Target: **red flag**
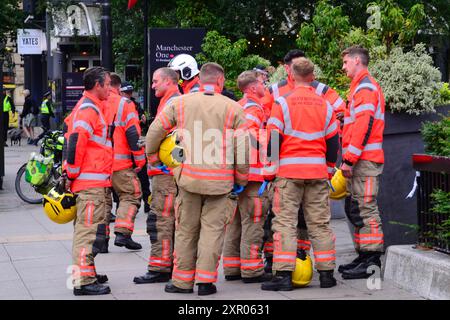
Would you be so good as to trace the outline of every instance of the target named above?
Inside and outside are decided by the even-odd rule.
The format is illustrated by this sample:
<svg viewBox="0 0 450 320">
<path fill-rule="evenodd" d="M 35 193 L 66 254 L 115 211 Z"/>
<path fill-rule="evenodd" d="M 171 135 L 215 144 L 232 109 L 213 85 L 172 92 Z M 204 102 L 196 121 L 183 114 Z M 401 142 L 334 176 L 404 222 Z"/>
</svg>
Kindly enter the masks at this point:
<svg viewBox="0 0 450 320">
<path fill-rule="evenodd" d="M 128 0 L 128 10 L 129 10 L 135 6 L 137 2 L 137 0 Z"/>
</svg>

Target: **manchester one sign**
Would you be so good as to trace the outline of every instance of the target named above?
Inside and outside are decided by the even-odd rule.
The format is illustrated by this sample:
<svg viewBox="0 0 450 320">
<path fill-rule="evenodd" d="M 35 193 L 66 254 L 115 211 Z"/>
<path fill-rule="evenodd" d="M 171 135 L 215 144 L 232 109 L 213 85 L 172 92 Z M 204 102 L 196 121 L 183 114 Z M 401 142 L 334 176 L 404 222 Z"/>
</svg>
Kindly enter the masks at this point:
<svg viewBox="0 0 450 320">
<path fill-rule="evenodd" d="M 193 46 L 182 46 L 172 45 L 168 46 L 162 45 L 156 45 L 155 56 L 155 61 L 158 62 L 168 62 L 179 53 L 192 52 L 193 50 Z"/>
</svg>

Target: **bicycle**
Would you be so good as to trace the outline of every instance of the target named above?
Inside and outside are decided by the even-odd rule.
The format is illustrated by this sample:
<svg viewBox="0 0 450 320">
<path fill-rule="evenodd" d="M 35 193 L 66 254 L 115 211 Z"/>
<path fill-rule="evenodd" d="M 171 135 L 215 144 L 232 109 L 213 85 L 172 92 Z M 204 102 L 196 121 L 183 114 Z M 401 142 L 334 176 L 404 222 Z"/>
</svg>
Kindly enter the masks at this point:
<svg viewBox="0 0 450 320">
<path fill-rule="evenodd" d="M 48 131 L 42 139 L 40 150 L 39 154 L 33 153 L 31 155 L 30 160 L 21 166 L 16 174 L 15 185 L 16 192 L 21 199 L 26 202 L 32 204 L 40 204 L 43 200 L 43 195 L 47 193 L 51 188 L 55 186 L 56 182 L 61 175 L 62 165 L 62 152 L 64 141 L 64 137 L 62 131 L 57 130 L 53 131 Z M 30 161 L 45 161 L 44 164 L 50 166 L 48 174 L 42 182 L 36 185 L 31 184 L 27 179 L 27 166 Z"/>
</svg>

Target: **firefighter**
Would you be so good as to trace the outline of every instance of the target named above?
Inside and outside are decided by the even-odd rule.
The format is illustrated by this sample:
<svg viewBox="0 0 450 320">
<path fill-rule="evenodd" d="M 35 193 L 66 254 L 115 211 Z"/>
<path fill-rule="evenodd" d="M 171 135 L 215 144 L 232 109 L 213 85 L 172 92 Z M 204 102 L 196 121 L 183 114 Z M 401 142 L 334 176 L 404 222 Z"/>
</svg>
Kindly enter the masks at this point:
<svg viewBox="0 0 450 320">
<path fill-rule="evenodd" d="M 173 261 L 173 243 L 175 227 L 174 205 L 177 189 L 172 173 L 165 174 L 162 170 L 155 167 L 149 166 L 148 176 L 152 178 L 152 200 L 150 208 L 150 212 L 147 218 L 147 232 L 150 238 L 151 245 L 151 249 L 148 266 L 148 272 L 142 276 L 133 278 L 135 283 L 147 283 L 166 282 L 170 280 L 171 276 Z M 152 80 L 152 89 L 155 90 L 155 96 L 161 99 L 157 111 L 157 117 L 166 105 L 170 103 L 173 99 L 181 95 L 178 89 L 178 82 L 179 78 L 177 72 L 169 68 L 160 68 L 154 72 Z"/>
<path fill-rule="evenodd" d="M 239 102 L 245 113 L 250 136 L 251 154 L 248 184 L 244 191 L 239 195 L 238 209 L 232 223 L 227 227 L 223 252 L 223 266 L 226 280 L 241 280 L 245 283 L 263 282 L 269 278 L 264 273 L 264 266 L 262 256 L 262 251 L 264 231 L 263 227 L 268 210 L 269 203 L 267 190 L 259 196 L 258 193 L 264 180 L 262 173 L 262 165 L 259 154 L 259 149 L 265 149 L 263 140 L 266 126 L 264 111 L 259 100 L 264 96 L 264 83 L 258 80 L 256 72 L 252 71 L 244 71 L 237 79 L 238 87 L 245 95 Z"/>
<path fill-rule="evenodd" d="M 341 265 L 338 269 L 344 279 L 353 279 L 366 278 L 370 276 L 367 269 L 371 266 L 381 267 L 380 257 L 383 252 L 384 239 L 379 211 L 376 200 L 379 188 L 379 177 L 383 171 L 384 161 L 384 153 L 382 148 L 384 125 L 385 102 L 382 90 L 379 85 L 368 72 L 369 54 L 367 49 L 359 46 L 353 46 L 343 51 L 343 69 L 352 80 L 348 100 L 348 105 L 345 112 L 343 135 L 343 163 L 341 167 L 342 172 L 347 181 L 347 191 L 351 194 L 346 198 L 345 207 L 347 216 L 355 228 L 354 241 L 358 257 L 349 264 Z"/>
<path fill-rule="evenodd" d="M 107 101 L 109 122 L 113 124 L 114 128 L 113 138 L 114 144 L 113 148 L 114 152 L 112 183 L 113 188 L 118 198 L 118 206 L 116 212 L 114 229 L 115 237 L 114 245 L 132 250 L 138 250 L 142 248 L 141 244 L 133 241 L 132 236 L 134 229 L 134 221 L 141 204 L 142 193 L 140 184 L 137 174 L 145 165 L 145 155 L 144 148 L 139 148 L 137 144 L 141 132 L 138 115 L 134 103 L 130 100 L 120 95 L 121 79 L 117 74 L 112 73 L 110 93 Z M 108 199 L 108 209 L 110 213 L 112 201 Z M 108 247 L 109 231 L 108 226 L 106 248 Z"/>
<path fill-rule="evenodd" d="M 161 142 L 169 131 L 176 127 L 181 145 L 184 149 L 185 159 L 181 165 L 173 170 L 178 190 L 175 206 L 175 236 L 174 267 L 171 281 L 165 286 L 165 291 L 171 293 L 193 293 L 194 279 L 198 283 L 198 295 L 208 295 L 216 292 L 217 272 L 223 244 L 225 226 L 229 224 L 237 207 L 237 194 L 231 190 L 241 190 L 248 182 L 248 155 L 245 149 L 246 122 L 244 114 L 239 104 L 220 94 L 225 80 L 223 68 L 216 63 L 205 63 L 200 72 L 200 79 L 204 91 L 175 98 L 160 113 L 150 127 L 146 139 L 146 150 L 148 159 L 153 166 L 159 164 L 158 149 Z"/>
<path fill-rule="evenodd" d="M 140 121 L 141 134 L 145 135 L 148 128 L 147 121 L 147 117 L 146 117 L 144 108 L 139 104 L 133 96 L 133 92 L 134 88 L 130 83 L 126 82 L 122 82 L 120 90 L 121 95 L 127 98 L 133 102 L 138 113 Z M 147 170 L 140 170 L 137 174 L 141 184 L 142 194 L 142 200 L 144 204 L 144 213 L 150 213 L 150 206 L 148 202 L 149 196 L 151 195 L 150 188 L 149 179 L 147 174 Z M 148 167 L 145 164 L 144 168 Z"/>
<path fill-rule="evenodd" d="M 275 99 L 292 91 L 295 86 L 295 82 L 292 75 L 291 66 L 294 61 L 299 58 L 305 57 L 304 51 L 297 49 L 292 49 L 284 56 L 284 67 L 287 74 L 287 78 L 277 83 L 271 85 L 266 92 L 265 97 L 262 99 L 265 110 L 270 114 L 270 110 Z M 315 93 L 324 98 L 331 104 L 338 119 L 343 120 L 343 111 L 345 108 L 345 103 L 336 91 L 325 84 L 318 81 L 313 78 L 310 84 L 315 90 Z M 274 213 L 270 212 L 267 219 L 265 228 L 266 232 L 266 238 L 264 250 L 266 261 L 266 272 L 271 272 L 273 246 L 272 235 L 270 228 L 271 221 Z M 298 241 L 298 250 L 304 250 L 307 254 L 311 247 L 311 243 L 308 239 L 307 229 L 302 208 L 299 209 Z"/>
<path fill-rule="evenodd" d="M 198 65 L 194 57 L 190 55 L 186 54 L 180 54 L 176 56 L 169 62 L 168 67 L 178 72 L 180 76 L 181 80 L 181 87 L 184 94 L 198 92 L 200 88 L 199 77 L 199 72 Z"/>
<path fill-rule="evenodd" d="M 94 262 L 94 258 L 104 244 L 106 237 L 106 200 L 110 191 L 113 160 L 112 136 L 108 126 L 105 102 L 108 98 L 111 79 L 108 71 L 101 67 L 94 67 L 86 70 L 83 77 L 85 91 L 70 115 L 65 121 L 67 144 L 67 149 L 64 153 L 63 176 L 67 176 L 70 182 L 67 186 L 76 196 L 77 216 L 74 224 L 73 259 L 74 295 L 97 295 L 110 293 L 110 288 L 98 280 Z"/>
<path fill-rule="evenodd" d="M 305 219 L 314 252 L 315 267 L 320 273 L 320 287 L 327 288 L 337 285 L 333 273 L 335 266 L 335 251 L 334 236 L 329 224 L 331 216 L 329 204 L 328 180 L 336 163 L 338 147 L 337 122 L 331 105 L 323 98 L 317 95 L 310 84 L 313 78 L 314 65 L 307 58 L 298 58 L 292 65 L 292 75 L 295 81 L 295 89 L 288 94 L 276 99 L 268 123 L 271 150 L 268 150 L 272 162 L 277 168 L 272 208 L 275 215 L 272 225 L 274 243 L 273 260 L 274 276 L 271 281 L 263 282 L 261 289 L 275 291 L 281 290 L 286 291 L 292 290 L 292 273 L 295 269 L 297 246 L 297 237 L 298 211 L 301 204 L 303 207 Z"/>
</svg>

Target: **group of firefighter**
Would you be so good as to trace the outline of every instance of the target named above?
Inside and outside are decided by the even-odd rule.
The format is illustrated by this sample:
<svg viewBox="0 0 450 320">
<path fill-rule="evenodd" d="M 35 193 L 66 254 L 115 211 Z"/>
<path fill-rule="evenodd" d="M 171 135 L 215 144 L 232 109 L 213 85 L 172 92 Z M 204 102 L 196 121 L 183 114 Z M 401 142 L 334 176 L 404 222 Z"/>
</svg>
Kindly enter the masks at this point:
<svg viewBox="0 0 450 320">
<path fill-rule="evenodd" d="M 160 100 L 155 120 L 151 123 L 143 142 L 139 120 L 134 103 L 120 94 L 121 78 L 101 67 L 89 68 L 84 74 L 85 93 L 66 120 L 62 188 L 76 194 L 76 212 L 73 247 L 74 295 L 110 294 L 106 275 L 97 274 L 94 262 L 96 254 L 108 251 L 113 189 L 118 199 L 114 229 L 115 245 L 134 250 L 142 247 L 132 240 L 135 218 L 143 199 L 141 186 L 137 173 L 145 169 L 151 182 L 151 199 L 147 222 L 147 232 L 150 238 L 151 248 L 147 273 L 132 280 L 137 284 L 166 282 L 165 291 L 172 293 L 192 293 L 196 283 L 199 295 L 215 294 L 219 263 L 221 259 L 226 281 L 242 281 L 246 283 L 261 283 L 261 290 L 282 291 L 292 290 L 296 283 L 306 285 L 311 281 L 313 267 L 301 262 L 314 260 L 321 288 L 329 288 L 336 285 L 334 274 L 336 256 L 335 237 L 330 225 L 330 190 L 334 188 L 330 182 L 337 169 L 346 179 L 345 212 L 354 227 L 354 244 L 358 256 L 350 264 L 338 266 L 343 279 L 360 279 L 370 277 L 369 266 L 381 267 L 380 257 L 383 252 L 383 236 L 376 198 L 384 161 L 382 145 L 384 125 L 384 99 L 381 88 L 368 72 L 369 54 L 365 48 L 354 46 L 342 51 L 343 69 L 352 81 L 346 103 L 333 89 L 314 79 L 314 65 L 301 50 L 290 50 L 283 59 L 288 78 L 267 86 L 267 73 L 261 66 L 241 73 L 236 83 L 244 97 L 237 102 L 226 96 L 224 89 L 225 75 L 223 67 L 215 63 L 206 63 L 199 69 L 193 56 L 181 54 L 173 58 L 168 66 L 155 71 L 152 78 L 152 89 Z"/>
</svg>

